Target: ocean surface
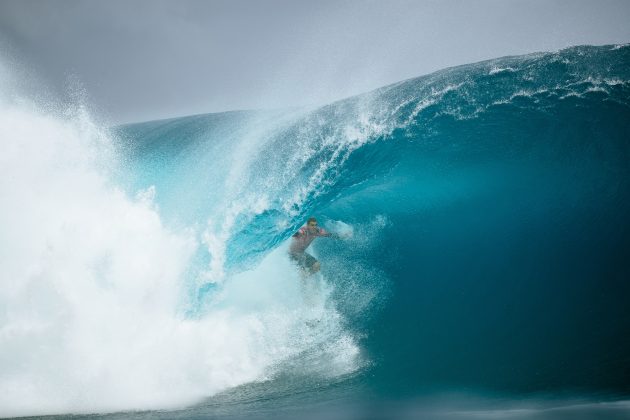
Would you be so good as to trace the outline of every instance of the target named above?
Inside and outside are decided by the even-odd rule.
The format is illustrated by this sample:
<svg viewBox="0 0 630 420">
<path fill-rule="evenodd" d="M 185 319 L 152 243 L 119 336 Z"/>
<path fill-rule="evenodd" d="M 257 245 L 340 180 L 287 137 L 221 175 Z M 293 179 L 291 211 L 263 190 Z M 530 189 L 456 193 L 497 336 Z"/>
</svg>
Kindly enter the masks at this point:
<svg viewBox="0 0 630 420">
<path fill-rule="evenodd" d="M 2 78 L 0 185 L 0 417 L 58 415 L 105 419 L 290 418 L 580 419 L 593 418 L 630 419 L 630 45 L 588 46 L 503 58 L 449 68 L 316 108 L 215 113 L 109 127 L 81 105 L 60 111 L 7 91 L 7 77 Z M 311 216 L 343 239 L 318 238 L 309 250 L 321 263 L 321 272 L 305 279 L 287 257 L 289 238 Z"/>
</svg>

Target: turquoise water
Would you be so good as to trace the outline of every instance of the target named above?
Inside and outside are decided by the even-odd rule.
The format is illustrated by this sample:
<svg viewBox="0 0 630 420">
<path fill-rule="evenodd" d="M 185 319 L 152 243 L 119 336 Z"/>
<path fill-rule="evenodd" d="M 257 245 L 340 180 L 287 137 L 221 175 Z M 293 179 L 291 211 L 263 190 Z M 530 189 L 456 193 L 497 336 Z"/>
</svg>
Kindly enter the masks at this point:
<svg viewBox="0 0 630 420">
<path fill-rule="evenodd" d="M 252 112 L 214 114 L 121 127 L 133 150 L 138 167 L 136 186 L 153 184 L 165 194 L 157 200 L 174 218 L 203 219 L 222 194 L 214 187 L 220 170 L 213 166 L 235 148 L 241 133 L 260 130 L 244 176 L 236 197 L 265 196 L 268 200 L 262 212 L 243 210 L 229 234 L 227 265 L 231 271 L 252 265 L 290 235 L 311 214 L 326 221 L 341 221 L 355 227 L 354 242 L 368 237 L 368 246 L 320 241 L 315 245 L 323 265 L 323 273 L 335 286 L 335 302 L 371 362 L 362 378 L 368 388 L 388 397 L 454 390 L 509 393 L 609 393 L 626 395 L 630 390 L 630 312 L 628 302 L 630 294 L 630 142 L 630 51 L 629 47 L 574 47 L 558 52 L 504 58 L 453 68 L 393 85 L 311 111 L 297 111 L 290 117 Z M 356 312 L 351 287 L 376 291 L 381 298 Z"/>
<path fill-rule="evenodd" d="M 286 417 L 311 415 L 316 418 L 385 417 L 486 418 L 490 416 L 524 418 L 628 418 L 626 403 L 630 390 L 630 118 L 630 46 L 573 47 L 558 52 L 501 58 L 452 68 L 385 87 L 315 109 L 226 112 L 126 125 L 111 129 L 119 158 L 111 180 L 127 194 L 149 202 L 165 227 L 197 238 L 179 281 L 176 316 L 185 323 L 198 323 L 227 312 L 258 320 L 257 339 L 241 344 L 257 355 L 268 355 L 258 374 L 221 383 L 200 397 L 174 402 L 180 411 L 125 412 L 114 417 Z M 289 290 L 298 280 L 284 253 L 288 238 L 313 214 L 325 228 L 348 235 L 343 241 L 318 239 L 311 248 L 322 264 L 315 306 L 300 303 L 301 292 Z M 293 326 L 277 331 L 273 323 L 296 316 Z M 257 372 L 258 359 L 246 358 L 237 363 Z M 212 383 L 221 371 L 220 360 L 204 380 Z M 238 318 L 226 331 L 225 342 L 231 342 L 230 332 L 246 318 Z M 131 405 L 134 410 L 163 408 L 153 403 Z M 200 351 L 212 349 L 215 341 L 206 341 Z M 306 323 L 299 317 L 316 308 Z M 281 316 L 269 318 L 270 308 Z M 211 350 L 205 358 L 219 357 Z"/>
</svg>

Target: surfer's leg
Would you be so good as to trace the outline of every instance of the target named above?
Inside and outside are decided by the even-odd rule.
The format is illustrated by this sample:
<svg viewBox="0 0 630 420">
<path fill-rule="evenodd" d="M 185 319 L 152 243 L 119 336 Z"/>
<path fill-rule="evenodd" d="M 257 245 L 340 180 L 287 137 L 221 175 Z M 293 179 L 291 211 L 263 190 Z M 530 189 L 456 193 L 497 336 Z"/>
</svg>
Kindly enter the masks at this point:
<svg viewBox="0 0 630 420">
<path fill-rule="evenodd" d="M 304 267 L 312 274 L 318 272 L 320 268 L 320 264 L 318 260 L 316 259 L 311 255 L 307 253 L 304 253 Z"/>
<path fill-rule="evenodd" d="M 292 262 L 301 270 L 299 271 L 304 271 L 305 269 L 305 261 L 304 254 L 302 253 L 296 254 L 298 253 L 289 253 L 289 257 Z"/>
</svg>

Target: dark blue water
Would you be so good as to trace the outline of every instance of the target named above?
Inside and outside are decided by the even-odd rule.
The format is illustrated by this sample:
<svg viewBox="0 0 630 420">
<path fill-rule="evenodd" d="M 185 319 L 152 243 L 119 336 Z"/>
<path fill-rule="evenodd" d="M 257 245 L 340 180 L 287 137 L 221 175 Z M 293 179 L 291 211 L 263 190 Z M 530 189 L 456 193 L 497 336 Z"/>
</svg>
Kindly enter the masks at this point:
<svg viewBox="0 0 630 420">
<path fill-rule="evenodd" d="M 503 418 L 514 407 L 537 407 L 516 418 L 629 418 L 626 405 L 590 405 L 592 401 L 625 400 L 630 392 L 630 63 L 630 46 L 583 46 L 555 52 L 504 58 L 448 69 L 386 87 L 313 110 L 211 114 L 123 126 L 115 129 L 125 160 L 118 174 L 118 182 L 131 192 L 153 186 L 160 213 L 169 226 L 192 227 L 218 238 L 222 246 L 201 245 L 187 275 L 188 297 L 182 306 L 191 319 L 203 318 L 226 281 L 244 271 L 254 270 L 313 214 L 330 230 L 352 228 L 352 238 L 346 241 L 317 241 L 313 248 L 322 263 L 322 275 L 331 286 L 330 302 L 341 317 L 341 324 L 359 346 L 361 362 L 354 369 L 315 374 L 305 367 L 310 359 L 299 356 L 281 363 L 265 381 L 230 389 L 182 412 L 150 413 L 145 416 L 196 418 L 207 415 L 277 417 L 311 413 L 315 416 L 407 417 L 422 413 L 440 418 L 483 418 L 485 409 Z M 439 411 L 428 409 L 438 400 Z"/>
</svg>

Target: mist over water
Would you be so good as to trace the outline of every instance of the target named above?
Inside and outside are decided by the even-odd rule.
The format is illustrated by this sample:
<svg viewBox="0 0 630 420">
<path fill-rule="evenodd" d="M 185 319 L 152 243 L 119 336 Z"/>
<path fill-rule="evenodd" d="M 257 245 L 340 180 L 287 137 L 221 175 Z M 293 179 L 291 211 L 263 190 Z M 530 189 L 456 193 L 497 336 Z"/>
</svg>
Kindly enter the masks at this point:
<svg viewBox="0 0 630 420">
<path fill-rule="evenodd" d="M 299 274 L 289 263 L 282 248 L 268 254 L 254 269 L 224 279 L 221 251 L 226 237 L 179 223 L 167 227 L 154 198 L 154 186 L 130 195 L 116 184 L 117 152 L 108 131 L 93 124 L 83 110 L 57 114 L 23 101 L 5 101 L 0 114 L 3 145 L 1 164 L 2 227 L 1 277 L 3 281 L 0 341 L 2 415 L 46 414 L 182 407 L 225 388 L 273 376 L 275 365 L 302 354 L 317 351 L 318 365 L 311 360 L 311 369 L 322 376 L 354 371 L 360 364 L 359 350 L 352 336 L 343 329 L 340 316 L 327 299 L 329 286 L 320 277 L 316 291 L 306 295 L 301 291 Z M 200 273 L 221 280 L 222 287 L 210 298 L 190 294 L 190 285 L 198 285 Z M 195 253 L 210 249 L 214 254 L 209 266 L 195 266 Z M 221 223 L 227 224 L 237 210 L 229 206 Z M 303 322 L 313 317 L 321 325 L 308 329 Z M 310 299 L 304 311 L 304 295 Z"/>
<path fill-rule="evenodd" d="M 627 396 L 630 315 L 627 308 L 629 261 L 630 159 L 629 46 L 602 46 L 504 58 L 448 69 L 315 109 L 211 114 L 103 128 L 82 108 L 60 110 L 36 104 L 5 89 L 0 102 L 0 197 L 0 280 L 0 412 L 1 416 L 177 409 L 180 417 L 212 413 L 242 415 L 247 409 L 260 416 L 279 403 L 289 413 L 321 400 L 370 399 L 374 402 L 408 399 L 403 411 L 426 410 L 427 405 L 414 406 L 417 396 L 469 392 L 482 402 L 466 396 L 449 399 L 453 418 L 511 409 L 511 404 L 488 404 L 482 396 L 566 395 L 568 399 L 592 395 Z M 285 255 L 290 235 L 313 214 L 326 229 L 344 234 L 345 240 L 318 239 L 310 250 L 322 263 L 322 272 L 305 280 Z"/>
</svg>

